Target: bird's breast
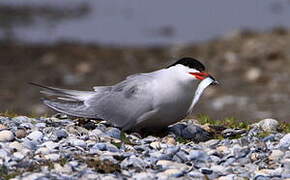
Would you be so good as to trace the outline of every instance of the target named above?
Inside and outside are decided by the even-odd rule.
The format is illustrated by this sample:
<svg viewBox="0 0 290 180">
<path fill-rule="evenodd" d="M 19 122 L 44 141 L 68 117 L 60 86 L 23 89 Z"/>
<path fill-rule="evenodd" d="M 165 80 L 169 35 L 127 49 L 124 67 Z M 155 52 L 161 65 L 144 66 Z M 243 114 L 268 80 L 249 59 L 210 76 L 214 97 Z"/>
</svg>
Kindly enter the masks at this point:
<svg viewBox="0 0 290 180">
<path fill-rule="evenodd" d="M 186 114 L 192 102 L 194 94 L 194 89 L 191 85 L 187 87 L 178 85 L 178 84 L 169 83 L 161 87 L 161 89 L 157 91 L 161 93 L 160 94 L 156 94 L 154 99 L 157 101 L 155 101 L 155 105 L 159 110 L 159 115 L 164 117 L 165 118 L 170 119 L 174 119 L 181 120 L 177 118 L 182 118 L 187 115 Z"/>
</svg>

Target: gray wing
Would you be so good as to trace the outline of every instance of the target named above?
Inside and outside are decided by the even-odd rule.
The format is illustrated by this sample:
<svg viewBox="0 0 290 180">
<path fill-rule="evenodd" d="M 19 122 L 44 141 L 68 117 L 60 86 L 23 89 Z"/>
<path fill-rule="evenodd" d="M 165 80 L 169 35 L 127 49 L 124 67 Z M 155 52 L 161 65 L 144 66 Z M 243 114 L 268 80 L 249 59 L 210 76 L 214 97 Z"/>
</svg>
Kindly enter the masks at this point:
<svg viewBox="0 0 290 180">
<path fill-rule="evenodd" d="M 147 113 L 153 110 L 153 99 L 152 92 L 150 87 L 153 79 L 150 75 L 144 74 L 137 74 L 139 75 L 130 76 L 125 80 L 111 87 L 87 100 L 83 103 L 91 109 L 94 109 L 99 116 L 117 126 L 128 129 L 135 125 L 138 118 Z M 98 87 L 94 87 L 95 91 L 98 91 Z"/>
</svg>

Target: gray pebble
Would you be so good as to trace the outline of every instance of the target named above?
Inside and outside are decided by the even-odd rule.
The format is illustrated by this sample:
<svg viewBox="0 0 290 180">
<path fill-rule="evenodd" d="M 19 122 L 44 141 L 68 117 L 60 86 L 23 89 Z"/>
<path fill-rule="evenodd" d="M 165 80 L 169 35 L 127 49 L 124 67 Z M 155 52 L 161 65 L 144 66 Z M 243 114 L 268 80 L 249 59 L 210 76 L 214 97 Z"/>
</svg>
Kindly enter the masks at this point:
<svg viewBox="0 0 290 180">
<path fill-rule="evenodd" d="M 140 170 L 144 170 L 145 168 L 149 166 L 149 164 L 140 158 L 139 158 L 135 156 L 130 156 L 132 157 L 129 157 L 123 160 L 120 165 L 122 168 L 126 169 L 130 167 L 134 167 Z"/>
<path fill-rule="evenodd" d="M 90 151 L 93 152 L 96 150 L 103 151 L 118 152 L 120 151 L 117 147 L 111 144 L 107 143 L 97 143 L 92 147 L 91 146 Z"/>
<path fill-rule="evenodd" d="M 188 159 L 192 160 L 201 161 L 205 161 L 209 160 L 209 156 L 204 152 L 199 150 L 193 150 L 189 152 Z"/>
<path fill-rule="evenodd" d="M 281 138 L 278 145 L 281 149 L 285 149 L 288 150 L 290 145 L 290 133 L 288 134 L 287 134 Z"/>
<path fill-rule="evenodd" d="M 212 138 L 212 135 L 211 134 L 200 127 L 196 125 L 189 125 L 184 129 L 183 130 L 181 134 L 181 136 L 187 139 L 191 139 L 196 142 L 203 142 L 208 140 Z"/>
<path fill-rule="evenodd" d="M 69 141 L 71 145 L 76 146 L 78 146 L 84 148 L 86 147 L 86 142 L 84 140 L 76 139 L 70 139 Z"/>
<path fill-rule="evenodd" d="M 41 128 L 45 128 L 46 127 L 46 123 L 38 123 L 34 125 L 36 126 L 34 127 Z"/>
<path fill-rule="evenodd" d="M 105 133 L 109 136 L 117 139 L 121 139 L 120 138 L 121 131 L 119 129 L 115 128 L 112 128 L 110 129 Z"/>
<path fill-rule="evenodd" d="M 54 131 L 54 133 L 58 140 L 60 140 L 64 138 L 68 137 L 68 133 L 64 130 L 62 129 L 56 129 L 58 130 Z"/>
</svg>

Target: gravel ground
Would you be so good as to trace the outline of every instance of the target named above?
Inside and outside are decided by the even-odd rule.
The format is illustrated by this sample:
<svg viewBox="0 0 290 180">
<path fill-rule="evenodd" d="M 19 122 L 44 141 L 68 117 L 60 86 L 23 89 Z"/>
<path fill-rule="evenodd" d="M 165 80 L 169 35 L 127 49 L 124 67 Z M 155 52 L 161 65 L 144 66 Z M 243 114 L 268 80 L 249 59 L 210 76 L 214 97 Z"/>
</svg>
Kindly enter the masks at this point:
<svg viewBox="0 0 290 180">
<path fill-rule="evenodd" d="M 228 128 L 224 126 L 214 126 L 207 124 L 200 125 L 197 120 L 191 119 L 184 120 L 171 126 L 161 135 L 148 135 L 131 132 L 122 132 L 117 128 L 112 127 L 104 122 L 98 122 L 82 119 L 72 119 L 64 115 L 59 114 L 52 117 L 29 118 L 24 116 L 8 117 L 0 116 L 0 179 L 59 179 L 165 179 L 217 179 L 221 180 L 240 179 L 254 179 L 258 180 L 290 178 L 290 135 L 281 131 L 279 122 L 274 119 L 264 119 L 243 129 L 234 128 Z"/>
</svg>

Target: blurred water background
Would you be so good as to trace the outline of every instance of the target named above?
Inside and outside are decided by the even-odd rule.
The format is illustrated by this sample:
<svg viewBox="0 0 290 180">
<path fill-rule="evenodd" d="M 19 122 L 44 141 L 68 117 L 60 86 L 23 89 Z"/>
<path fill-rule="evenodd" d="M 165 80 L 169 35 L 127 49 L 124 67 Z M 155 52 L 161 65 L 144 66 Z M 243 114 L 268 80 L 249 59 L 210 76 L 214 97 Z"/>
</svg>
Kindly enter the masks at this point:
<svg viewBox="0 0 290 180">
<path fill-rule="evenodd" d="M 123 79 L 130 74 L 140 72 L 148 72 L 161 67 L 183 56 L 191 56 L 201 59 L 206 65 L 209 71 L 222 82 L 221 87 L 208 89 L 198 106 L 195 114 L 201 113 L 208 114 L 214 118 L 219 119 L 232 116 L 242 120 L 254 120 L 267 117 L 279 118 L 284 121 L 288 120 L 290 113 L 287 108 L 290 104 L 289 99 L 289 48 L 290 0 L 251 0 L 237 1 L 227 0 L 211 1 L 207 0 L 185 1 L 148 0 L 144 1 L 125 0 L 121 1 L 109 0 L 98 0 L 94 1 L 86 0 L 1 0 L 0 5 L 0 112 L 7 111 L 29 114 L 43 114 L 52 113 L 39 102 L 38 90 L 28 86 L 26 83 L 31 81 L 53 86 L 83 90 L 89 90 L 91 86 L 113 84 Z"/>
<path fill-rule="evenodd" d="M 109 44 L 121 46 L 128 45 L 158 45 L 182 43 L 188 43 L 207 40 L 241 29 L 263 30 L 279 26 L 290 27 L 290 1 L 276 0 L 251 1 L 253 0 L 235 1 L 228 0 L 212 1 L 207 0 L 187 1 L 182 2 L 176 1 L 152 0 L 144 1 L 124 0 L 126 1 L 104 0 L 93 1 L 87 0 L 12 0 L 14 1 L 2 0 L 0 3 L 1 7 L 2 27 L 2 39 L 10 33 L 11 38 L 27 42 L 48 43 L 63 41 L 63 40 L 90 43 Z"/>
</svg>

